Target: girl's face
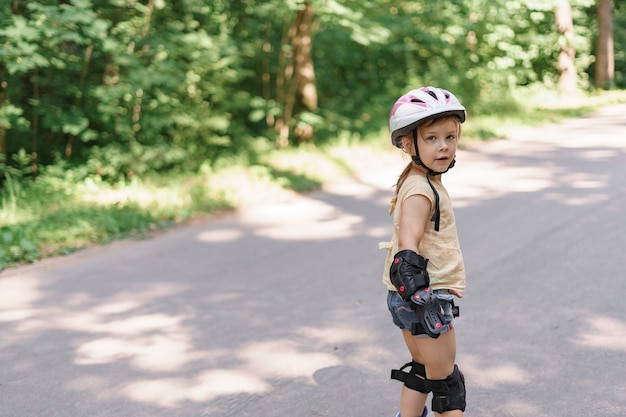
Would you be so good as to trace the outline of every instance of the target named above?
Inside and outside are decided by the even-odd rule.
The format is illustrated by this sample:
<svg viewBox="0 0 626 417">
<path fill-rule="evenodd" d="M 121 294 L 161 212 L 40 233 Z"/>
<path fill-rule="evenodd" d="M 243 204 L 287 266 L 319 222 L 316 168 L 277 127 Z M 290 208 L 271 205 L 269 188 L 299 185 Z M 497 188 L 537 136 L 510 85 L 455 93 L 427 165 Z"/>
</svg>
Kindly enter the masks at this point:
<svg viewBox="0 0 626 417">
<path fill-rule="evenodd" d="M 442 172 L 446 171 L 456 155 L 458 137 L 460 134 L 460 125 L 458 120 L 454 118 L 446 118 L 430 124 L 426 123 L 418 128 L 418 145 L 419 155 L 422 162 L 431 169 L 436 172 Z"/>
</svg>

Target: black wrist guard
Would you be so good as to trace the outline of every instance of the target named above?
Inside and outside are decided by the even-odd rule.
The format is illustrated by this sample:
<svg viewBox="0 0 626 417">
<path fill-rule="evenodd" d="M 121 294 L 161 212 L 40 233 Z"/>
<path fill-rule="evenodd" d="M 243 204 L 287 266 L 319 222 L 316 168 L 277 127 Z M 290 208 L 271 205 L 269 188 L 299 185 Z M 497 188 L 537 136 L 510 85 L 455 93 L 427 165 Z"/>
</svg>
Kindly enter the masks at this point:
<svg viewBox="0 0 626 417">
<path fill-rule="evenodd" d="M 429 278 L 427 269 L 428 260 L 411 250 L 402 250 L 395 254 L 394 259 L 390 268 L 390 278 L 392 283 L 403 300 L 409 301 L 414 293 L 421 289 L 429 286 Z"/>
</svg>

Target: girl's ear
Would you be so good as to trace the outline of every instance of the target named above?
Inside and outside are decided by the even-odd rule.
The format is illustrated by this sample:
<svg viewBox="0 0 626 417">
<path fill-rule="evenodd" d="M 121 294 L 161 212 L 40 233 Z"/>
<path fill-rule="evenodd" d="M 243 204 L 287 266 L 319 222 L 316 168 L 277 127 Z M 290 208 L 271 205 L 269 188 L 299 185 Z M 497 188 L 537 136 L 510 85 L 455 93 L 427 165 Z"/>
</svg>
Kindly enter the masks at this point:
<svg viewBox="0 0 626 417">
<path fill-rule="evenodd" d="M 416 155 L 415 154 L 414 146 L 413 142 L 413 138 L 412 134 L 408 134 L 402 137 L 402 148 L 404 152 L 412 156 Z"/>
</svg>

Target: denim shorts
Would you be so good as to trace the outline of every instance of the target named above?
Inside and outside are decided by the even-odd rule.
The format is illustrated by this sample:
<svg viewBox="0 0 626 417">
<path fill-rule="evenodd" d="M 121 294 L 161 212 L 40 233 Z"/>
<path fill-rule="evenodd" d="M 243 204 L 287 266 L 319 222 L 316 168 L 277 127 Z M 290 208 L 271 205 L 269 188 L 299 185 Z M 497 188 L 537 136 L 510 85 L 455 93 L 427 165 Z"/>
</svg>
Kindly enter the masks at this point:
<svg viewBox="0 0 626 417">
<path fill-rule="evenodd" d="M 413 323 L 417 322 L 417 316 L 415 312 L 411 307 L 411 302 L 404 301 L 396 291 L 388 291 L 387 304 L 393 320 L 394 324 L 401 329 L 410 331 Z M 444 313 L 444 321 L 447 325 L 442 334 L 455 327 L 456 323 L 452 311 L 454 296 L 446 290 L 433 290 L 433 294 L 439 299 Z M 415 337 L 428 337 L 425 333 Z"/>
</svg>

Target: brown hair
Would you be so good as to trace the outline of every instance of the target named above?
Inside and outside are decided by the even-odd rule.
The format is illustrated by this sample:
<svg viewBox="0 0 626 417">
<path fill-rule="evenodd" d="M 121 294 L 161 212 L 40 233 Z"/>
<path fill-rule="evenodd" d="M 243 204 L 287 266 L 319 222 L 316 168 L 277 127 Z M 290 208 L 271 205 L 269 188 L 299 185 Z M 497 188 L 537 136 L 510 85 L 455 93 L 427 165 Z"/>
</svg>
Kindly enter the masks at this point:
<svg viewBox="0 0 626 417">
<path fill-rule="evenodd" d="M 411 160 L 399 176 L 395 188 L 395 195 L 392 199 L 389 214 L 392 215 L 396 208 L 398 194 L 401 187 L 407 178 L 414 164 Z M 427 127 L 437 123 L 452 120 L 458 122 L 458 137 L 460 137 L 461 131 L 461 124 L 459 118 L 456 116 L 445 116 L 436 118 L 430 119 L 418 125 L 416 129 L 419 135 L 419 128 L 423 126 Z M 403 136 L 401 139 L 403 145 L 402 150 L 409 154 L 413 147 L 412 138 L 413 133 L 412 132 Z"/>
</svg>

